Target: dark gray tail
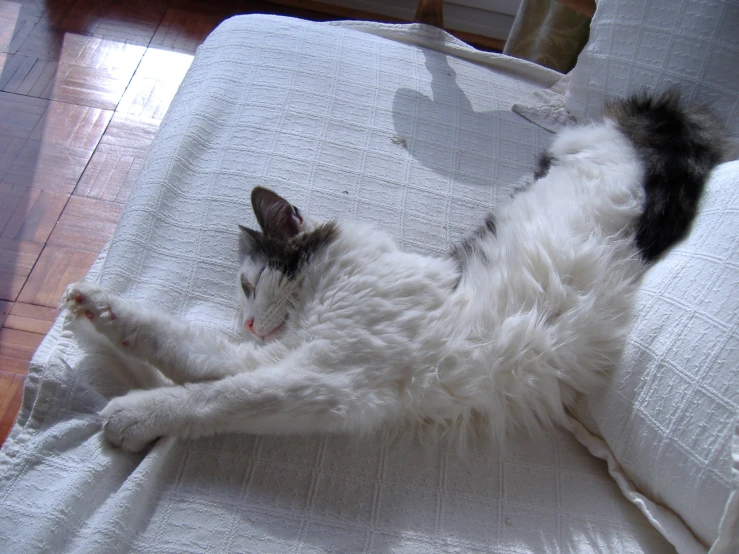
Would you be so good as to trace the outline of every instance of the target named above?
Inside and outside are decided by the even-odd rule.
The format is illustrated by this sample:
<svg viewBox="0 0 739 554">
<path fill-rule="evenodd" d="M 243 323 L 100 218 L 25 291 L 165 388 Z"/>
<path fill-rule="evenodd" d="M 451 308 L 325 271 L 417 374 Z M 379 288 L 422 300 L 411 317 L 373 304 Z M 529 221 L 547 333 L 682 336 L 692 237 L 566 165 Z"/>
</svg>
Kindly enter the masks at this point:
<svg viewBox="0 0 739 554">
<path fill-rule="evenodd" d="M 678 92 L 673 91 L 656 97 L 643 94 L 607 103 L 604 112 L 632 142 L 645 166 L 645 183 L 646 199 L 645 210 L 639 222 L 636 235 L 636 242 L 644 261 L 652 261 L 687 234 L 698 207 L 699 200 L 709 173 L 721 160 L 723 143 L 726 135 L 717 119 L 705 108 L 685 108 L 681 106 Z"/>
</svg>

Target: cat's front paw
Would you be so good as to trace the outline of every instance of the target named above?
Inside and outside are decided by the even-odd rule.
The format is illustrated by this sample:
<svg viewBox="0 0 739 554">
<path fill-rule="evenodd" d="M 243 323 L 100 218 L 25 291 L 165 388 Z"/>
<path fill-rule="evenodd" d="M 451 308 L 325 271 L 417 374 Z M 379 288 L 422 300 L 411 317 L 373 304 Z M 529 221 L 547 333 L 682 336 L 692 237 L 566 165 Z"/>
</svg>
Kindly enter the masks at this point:
<svg viewBox="0 0 739 554">
<path fill-rule="evenodd" d="M 131 317 L 131 312 L 126 301 L 92 283 L 80 282 L 71 285 L 65 290 L 60 309 L 66 309 L 78 318 L 85 317 L 90 321 L 97 331 L 104 335 L 115 345 L 125 350 L 130 350 L 136 347 L 138 333 L 135 322 Z"/>
<path fill-rule="evenodd" d="M 94 323 L 101 320 L 106 322 L 114 320 L 118 317 L 113 311 L 111 304 L 111 295 L 107 292 L 95 284 L 84 282 L 79 282 L 68 286 L 63 296 L 60 308 L 69 310 L 76 317 L 85 317 Z"/>
<path fill-rule="evenodd" d="M 103 421 L 103 432 L 105 437 L 111 444 L 128 452 L 139 452 L 162 435 L 157 429 L 155 413 L 147 407 L 151 405 L 147 397 L 150 391 L 134 391 L 124 396 L 115 398 L 108 403 L 101 413 Z"/>
</svg>

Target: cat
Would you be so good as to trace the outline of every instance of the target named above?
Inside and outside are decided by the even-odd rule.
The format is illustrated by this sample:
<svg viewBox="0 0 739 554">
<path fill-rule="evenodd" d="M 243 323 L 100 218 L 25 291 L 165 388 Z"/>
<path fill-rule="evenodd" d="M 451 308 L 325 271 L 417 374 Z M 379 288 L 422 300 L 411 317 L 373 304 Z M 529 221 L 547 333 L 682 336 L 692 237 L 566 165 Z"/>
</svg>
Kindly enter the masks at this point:
<svg viewBox="0 0 739 554">
<path fill-rule="evenodd" d="M 260 231 L 241 226 L 238 280 L 246 330 L 254 339 L 234 342 L 215 332 L 139 306 L 92 283 L 72 284 L 61 302 L 74 318 L 85 317 L 114 347 L 159 369 L 172 385 L 135 391 L 111 400 L 101 412 L 104 435 L 111 444 L 136 453 L 161 436 L 192 438 L 228 432 L 264 434 L 315 433 L 367 434 L 386 428 L 439 429 L 461 437 L 480 427 L 501 443 L 512 430 L 536 430 L 564 422 L 566 411 L 580 395 L 600 390 L 622 355 L 640 279 L 653 262 L 688 232 L 709 172 L 720 161 L 722 130 L 706 109 L 683 108 L 675 92 L 658 96 L 638 95 L 606 104 L 604 122 L 563 129 L 540 159 L 532 182 L 442 258 L 401 251 L 389 235 L 371 226 L 353 221 L 325 221 L 309 216 L 272 191 L 258 186 L 250 196 Z"/>
</svg>

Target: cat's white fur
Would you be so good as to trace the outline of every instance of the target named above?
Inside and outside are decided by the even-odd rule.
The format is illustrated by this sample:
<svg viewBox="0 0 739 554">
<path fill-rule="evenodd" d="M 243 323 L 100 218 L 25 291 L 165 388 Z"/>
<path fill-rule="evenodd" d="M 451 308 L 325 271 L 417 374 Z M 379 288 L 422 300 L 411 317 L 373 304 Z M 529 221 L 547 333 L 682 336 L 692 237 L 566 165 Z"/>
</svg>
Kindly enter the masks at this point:
<svg viewBox="0 0 739 554">
<path fill-rule="evenodd" d="M 472 422 L 483 425 L 501 440 L 509 430 L 560 422 L 576 395 L 598 389 L 620 356 L 627 332 L 634 293 L 645 267 L 634 245 L 635 223 L 644 206 L 643 168 L 630 142 L 608 121 L 599 125 L 566 130 L 556 138 L 550 150 L 557 161 L 548 174 L 497 211 L 497 237 L 490 234 L 480 243 L 485 255 L 471 257 L 458 285 L 459 271 L 454 259 L 427 257 L 400 251 L 390 236 L 379 230 L 356 222 L 340 222 L 338 237 L 315 255 L 279 316 L 264 316 L 280 287 L 265 285 L 265 307 L 252 305 L 247 316 L 266 333 L 285 322 L 276 339 L 262 344 L 247 340 L 240 344 L 157 311 L 149 311 L 86 282 L 70 286 L 65 296 L 65 306 L 76 315 L 83 315 L 118 348 L 157 367 L 176 384 L 114 398 L 102 412 L 105 435 L 113 443 L 133 452 L 160 436 L 196 437 L 224 432 L 269 433 L 347 432 L 361 435 L 394 424 L 430 425 L 465 433 Z"/>
</svg>

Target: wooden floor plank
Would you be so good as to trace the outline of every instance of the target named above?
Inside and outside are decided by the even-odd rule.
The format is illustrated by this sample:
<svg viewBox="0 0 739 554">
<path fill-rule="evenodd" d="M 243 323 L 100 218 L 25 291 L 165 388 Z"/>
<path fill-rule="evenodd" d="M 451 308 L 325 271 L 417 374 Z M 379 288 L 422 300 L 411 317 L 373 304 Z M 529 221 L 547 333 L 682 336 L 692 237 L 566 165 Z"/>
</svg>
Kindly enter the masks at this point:
<svg viewBox="0 0 739 554">
<path fill-rule="evenodd" d="M 123 207 L 121 204 L 90 198 L 71 196 L 55 228 L 47 242 L 47 245 L 68 248 L 98 254 L 103 246 L 112 235 L 121 216 Z"/>
<path fill-rule="evenodd" d="M 0 328 L 2 328 L 9 313 L 12 308 L 13 304 L 12 302 L 0 300 Z"/>
<path fill-rule="evenodd" d="M 83 33 L 91 23 L 93 23 L 100 14 L 110 2 L 110 0 L 47 0 L 45 3 L 44 19 L 50 28 L 59 31 L 70 33 Z"/>
<path fill-rule="evenodd" d="M 25 377 L 21 375 L 0 370 L 0 446 L 4 443 L 11 430 L 16 418 L 21 404 Z"/>
<path fill-rule="evenodd" d="M 136 182 L 145 160 L 145 153 L 141 153 L 137 150 L 101 144 L 96 150 L 81 179 L 73 194 L 120 204 L 125 203 Z"/>
<path fill-rule="evenodd" d="M 148 45 L 156 31 L 163 17 L 169 3 L 169 0 L 128 0 L 124 2 L 111 2 L 99 16 L 93 19 L 85 30 L 94 36 L 98 36 L 123 42 Z"/>
<path fill-rule="evenodd" d="M 45 335 L 51 327 L 58 314 L 58 309 L 21 303 L 16 302 L 12 306 L 5 322 L 3 326 L 6 328 L 35 333 Z"/>
<path fill-rule="evenodd" d="M 86 37 L 66 35 L 60 53 L 59 66 L 51 98 L 66 103 L 109 109 L 115 109 L 127 87 L 146 50 L 144 46 L 124 43 L 97 37 Z"/>
<path fill-rule="evenodd" d="M 31 242 L 44 245 L 54 228 L 68 200 L 69 195 L 52 192 L 34 188 L 27 188 L 23 196 L 18 203 L 14 212 L 2 229 L 0 237 L 21 241 Z"/>
<path fill-rule="evenodd" d="M 151 41 L 151 46 L 164 50 L 194 54 L 196 49 L 217 25 L 222 21 L 223 17 L 219 14 L 205 14 L 173 8 L 169 8 L 165 14 L 163 19 Z"/>
<path fill-rule="evenodd" d="M 82 279 L 87 273 L 97 256 L 96 252 L 79 251 L 69 248 L 46 245 L 40 255 L 36 264 L 17 298 L 19 302 L 53 308 L 58 306 L 61 296 L 68 285 Z"/>
<path fill-rule="evenodd" d="M 41 20 L 29 28 L 27 25 L 23 28 L 23 33 L 13 40 L 5 51 L 36 59 L 40 59 L 57 61 L 61 52 L 65 34 L 63 31 L 58 31 L 49 26 L 47 21 Z"/>
<path fill-rule="evenodd" d="M 14 137 L 23 139 L 27 139 L 40 122 L 48 106 L 48 101 L 41 99 L 28 97 L 10 93 L 0 92 L 0 132 L 0 136 L 5 137 Z"/>
<path fill-rule="evenodd" d="M 74 148 L 84 151 L 92 152 L 102 137 L 113 115 L 112 111 L 81 105 L 52 101 L 48 106 L 43 118 L 38 123 L 29 138 L 50 144 Z"/>
<path fill-rule="evenodd" d="M 113 117 L 74 192 L 75 196 L 83 196 L 118 203 L 124 203 L 134 186 L 147 154 L 161 122 L 160 120 L 129 115 L 116 112 Z"/>
<path fill-rule="evenodd" d="M 158 118 L 151 118 L 140 115 L 129 115 L 116 110 L 100 141 L 100 145 L 124 148 L 128 151 L 135 151 L 141 154 L 147 154 L 162 121 Z"/>
<path fill-rule="evenodd" d="M 32 32 L 36 25 L 38 18 L 24 19 L 21 17 L 25 10 L 20 5 L 16 4 L 14 9 L 9 7 L 13 4 L 8 2 L 3 2 L 3 12 L 0 16 L 0 51 L 7 53 L 15 53 Z"/>
<path fill-rule="evenodd" d="M 125 114 L 147 119 L 155 119 L 162 120 L 168 109 L 171 102 L 191 64 L 193 59 L 192 54 L 167 51 L 149 48 L 143 58 L 119 104 L 116 109 L 116 113 Z"/>
<path fill-rule="evenodd" d="M 23 94 L 23 92 L 19 92 L 23 83 L 32 71 L 35 65 L 36 59 L 23 56 L 15 55 L 7 66 L 11 71 L 4 72 L 8 78 L 3 86 L 3 90 L 17 94 Z"/>
<path fill-rule="evenodd" d="M 26 375 L 28 371 L 28 366 L 32 356 L 45 336 L 42 334 L 3 327 L 0 331 L 0 371 L 21 375 Z"/>
<path fill-rule="evenodd" d="M 46 0 L 46 19 L 50 27 L 58 31 L 113 39 L 123 42 L 148 44 L 156 29 L 170 0 L 128 0 L 124 2 L 112 0 Z"/>
<path fill-rule="evenodd" d="M 6 183 L 0 183 L 0 234 L 3 232 L 5 227 L 22 204 L 21 203 L 25 198 L 28 190 L 27 186 L 13 185 Z"/>
<path fill-rule="evenodd" d="M 43 71 L 40 72 L 38 77 L 32 85 L 27 94 L 28 96 L 49 99 L 52 93 L 58 69 L 57 63 L 53 61 L 37 59 L 36 63 L 43 67 Z"/>
<path fill-rule="evenodd" d="M 19 150 L 10 150 L 10 146 L 5 147 L 9 154 L 3 156 L 5 167 L 0 167 L 3 183 L 11 185 L 40 189 L 61 194 L 69 194 L 73 191 L 103 134 L 113 114 L 111 110 L 48 101 L 19 96 L 45 104 L 43 115 L 35 120 L 34 126 Z M 14 132 L 27 131 L 28 122 L 20 122 Z M 0 112 L 2 108 L 2 100 L 4 93 L 0 93 Z"/>
<path fill-rule="evenodd" d="M 26 282 L 44 246 L 33 243 L 0 238 L 0 300 L 15 301 Z"/>
</svg>

